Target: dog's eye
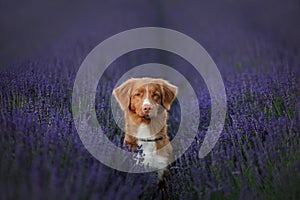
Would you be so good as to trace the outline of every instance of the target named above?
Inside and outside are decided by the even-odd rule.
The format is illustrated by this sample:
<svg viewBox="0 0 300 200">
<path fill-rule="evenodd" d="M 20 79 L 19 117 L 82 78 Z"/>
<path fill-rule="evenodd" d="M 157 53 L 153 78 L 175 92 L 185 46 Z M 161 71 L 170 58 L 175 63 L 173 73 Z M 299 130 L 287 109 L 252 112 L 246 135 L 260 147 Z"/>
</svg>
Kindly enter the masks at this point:
<svg viewBox="0 0 300 200">
<path fill-rule="evenodd" d="M 135 96 L 141 96 L 141 93 L 136 93 Z"/>
<path fill-rule="evenodd" d="M 153 97 L 156 98 L 160 98 L 160 95 L 158 94 L 154 94 Z"/>
</svg>

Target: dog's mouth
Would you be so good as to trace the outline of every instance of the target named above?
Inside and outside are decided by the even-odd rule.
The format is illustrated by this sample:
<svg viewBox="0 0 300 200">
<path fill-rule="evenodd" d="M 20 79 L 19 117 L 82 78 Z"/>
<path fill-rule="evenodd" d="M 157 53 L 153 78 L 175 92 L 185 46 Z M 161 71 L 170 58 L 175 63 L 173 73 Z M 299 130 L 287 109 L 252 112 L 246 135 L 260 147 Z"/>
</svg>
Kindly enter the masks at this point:
<svg viewBox="0 0 300 200">
<path fill-rule="evenodd" d="M 145 119 L 146 120 L 151 120 L 152 116 L 150 112 L 146 113 L 143 113 L 137 112 L 134 110 L 129 109 L 131 112 L 137 115 L 141 118 Z"/>
<path fill-rule="evenodd" d="M 149 113 L 144 115 L 143 114 L 143 118 L 149 120 L 151 119 L 151 117 Z"/>
</svg>

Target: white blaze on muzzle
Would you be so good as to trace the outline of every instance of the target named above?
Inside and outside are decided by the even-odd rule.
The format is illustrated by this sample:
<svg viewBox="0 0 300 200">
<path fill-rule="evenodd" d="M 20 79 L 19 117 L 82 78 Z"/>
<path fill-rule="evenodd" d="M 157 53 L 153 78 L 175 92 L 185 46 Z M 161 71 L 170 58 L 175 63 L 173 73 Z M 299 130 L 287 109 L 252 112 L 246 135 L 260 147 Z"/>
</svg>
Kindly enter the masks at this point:
<svg viewBox="0 0 300 200">
<path fill-rule="evenodd" d="M 148 104 L 149 106 L 150 104 L 149 97 L 149 93 L 148 84 L 146 87 L 146 98 L 144 100 L 142 106 L 143 104 L 143 106 Z"/>
</svg>

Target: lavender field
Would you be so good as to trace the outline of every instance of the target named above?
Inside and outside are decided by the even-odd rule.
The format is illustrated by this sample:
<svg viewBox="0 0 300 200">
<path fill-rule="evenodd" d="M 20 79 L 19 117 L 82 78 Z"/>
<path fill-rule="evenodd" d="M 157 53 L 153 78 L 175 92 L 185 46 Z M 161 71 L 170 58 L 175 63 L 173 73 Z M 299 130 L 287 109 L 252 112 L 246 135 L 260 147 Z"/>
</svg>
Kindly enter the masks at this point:
<svg viewBox="0 0 300 200">
<path fill-rule="evenodd" d="M 189 80 L 197 95 L 200 108 L 200 123 L 197 134 L 190 148 L 170 167 L 171 179 L 168 183 L 168 192 L 171 199 L 300 199 L 300 43 L 295 33 L 300 33 L 294 25 L 296 20 L 300 20 L 300 7 L 298 1 L 279 1 L 262 3 L 247 1 L 243 3 L 232 0 L 220 2 L 213 1 L 204 3 L 196 1 L 119 1 L 114 1 L 81 5 L 77 0 L 66 13 L 66 17 L 62 19 L 51 18 L 46 24 L 41 20 L 39 35 L 35 35 L 36 25 L 24 24 L 25 29 L 33 29 L 25 39 L 33 45 L 27 49 L 20 39 L 14 55 L 8 60 L 9 49 L 2 54 L 3 62 L 0 71 L 0 199 L 163 199 L 162 192 L 157 189 L 155 173 L 134 174 L 117 171 L 102 164 L 87 151 L 79 138 L 73 121 L 71 105 L 73 84 L 80 65 L 84 59 L 93 48 L 108 37 L 128 29 L 151 26 L 173 29 L 186 34 L 198 41 L 207 51 L 218 66 L 226 88 L 228 108 L 223 131 L 215 147 L 205 158 L 199 159 L 198 154 L 210 121 L 210 96 L 201 76 L 194 76 L 193 67 L 185 60 L 171 53 L 152 49 L 139 50 L 125 54 L 112 63 L 99 81 L 96 100 L 97 119 L 109 139 L 117 146 L 121 147 L 124 134 L 117 126 L 112 116 L 110 105 L 111 93 L 119 78 L 130 69 L 135 66 L 147 63 L 162 63 L 180 70 Z M 176 100 L 170 111 L 168 132 L 172 139 L 178 128 L 180 113 L 178 102 Z M 24 8 L 34 18 L 43 15 L 36 10 L 41 5 L 32 5 Z M 15 20 L 10 13 L 1 13 L 1 24 L 9 24 L 8 20 Z M 60 9 L 48 6 L 61 14 L 68 4 L 62 1 Z M 15 36 L 7 34 L 6 47 L 10 46 Z"/>
</svg>

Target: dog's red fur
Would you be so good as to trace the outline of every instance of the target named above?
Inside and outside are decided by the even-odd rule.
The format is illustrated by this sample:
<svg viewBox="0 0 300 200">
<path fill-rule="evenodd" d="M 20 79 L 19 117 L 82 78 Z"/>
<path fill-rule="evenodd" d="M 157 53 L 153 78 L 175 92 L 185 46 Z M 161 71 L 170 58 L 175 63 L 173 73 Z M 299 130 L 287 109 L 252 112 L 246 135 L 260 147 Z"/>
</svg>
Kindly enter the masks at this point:
<svg viewBox="0 0 300 200">
<path fill-rule="evenodd" d="M 169 165 L 172 160 L 172 147 L 169 140 L 169 136 L 167 134 L 167 119 L 168 115 L 167 110 L 169 110 L 172 103 L 176 97 L 177 93 L 177 87 L 162 79 L 144 78 L 131 78 L 113 91 L 113 93 L 125 114 L 125 124 L 126 122 L 125 130 L 124 145 L 127 144 L 132 150 L 136 149 L 139 142 L 139 135 L 141 131 L 139 128 L 142 124 L 145 130 L 149 130 L 150 134 L 146 135 L 152 138 L 162 138 L 155 141 L 155 150 L 156 154 L 166 159 Z M 168 179 L 168 171 L 164 170 L 163 175 Z"/>
</svg>

